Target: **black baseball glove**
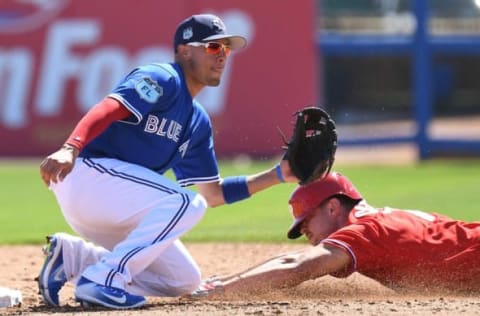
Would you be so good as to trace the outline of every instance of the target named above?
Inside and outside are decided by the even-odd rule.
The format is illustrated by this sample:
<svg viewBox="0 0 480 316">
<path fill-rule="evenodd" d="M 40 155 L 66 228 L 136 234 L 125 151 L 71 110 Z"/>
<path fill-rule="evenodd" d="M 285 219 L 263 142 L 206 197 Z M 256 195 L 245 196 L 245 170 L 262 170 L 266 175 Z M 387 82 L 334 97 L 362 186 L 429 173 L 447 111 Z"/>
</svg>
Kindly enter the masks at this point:
<svg viewBox="0 0 480 316">
<path fill-rule="evenodd" d="M 328 113 L 318 107 L 313 106 L 309 106 L 295 113 L 296 119 L 294 126 L 292 137 L 285 147 L 286 151 L 283 159 L 288 160 L 291 170 L 300 181 L 299 184 L 303 185 L 326 176 L 330 171 L 334 162 L 337 145 L 337 135 L 335 123 L 331 118 Z"/>
</svg>

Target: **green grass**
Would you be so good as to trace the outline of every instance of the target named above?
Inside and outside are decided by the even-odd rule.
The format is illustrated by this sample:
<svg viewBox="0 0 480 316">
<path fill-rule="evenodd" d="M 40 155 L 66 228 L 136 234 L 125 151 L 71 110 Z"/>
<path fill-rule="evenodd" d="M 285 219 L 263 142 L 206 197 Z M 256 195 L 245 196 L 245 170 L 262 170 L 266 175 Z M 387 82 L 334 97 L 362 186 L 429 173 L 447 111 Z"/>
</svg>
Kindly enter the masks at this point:
<svg viewBox="0 0 480 316">
<path fill-rule="evenodd" d="M 480 220 L 480 211 L 476 209 L 480 201 L 480 171 L 480 160 L 433 160 L 410 166 L 350 166 L 336 165 L 335 169 L 347 175 L 370 203 L 375 206 L 387 206 L 438 212 L 463 220 Z M 59 231 L 72 232 L 66 223 L 57 205 L 53 194 L 45 187 L 40 179 L 37 161 L 29 162 L 5 161 L 0 164 L 0 221 L 2 225 L 0 232 L 0 244 L 36 244 L 43 243 L 45 235 Z M 226 241 L 275 242 L 286 241 L 286 232 L 291 222 L 287 201 L 291 192 L 295 188 L 295 184 L 282 184 L 259 193 L 247 200 L 235 204 L 209 209 L 201 222 L 182 239 L 186 241 Z M 251 164 L 234 164 L 230 162 L 222 162 L 220 167 L 223 176 L 252 173 L 260 171 L 271 166 L 273 161 L 258 161 Z"/>
</svg>

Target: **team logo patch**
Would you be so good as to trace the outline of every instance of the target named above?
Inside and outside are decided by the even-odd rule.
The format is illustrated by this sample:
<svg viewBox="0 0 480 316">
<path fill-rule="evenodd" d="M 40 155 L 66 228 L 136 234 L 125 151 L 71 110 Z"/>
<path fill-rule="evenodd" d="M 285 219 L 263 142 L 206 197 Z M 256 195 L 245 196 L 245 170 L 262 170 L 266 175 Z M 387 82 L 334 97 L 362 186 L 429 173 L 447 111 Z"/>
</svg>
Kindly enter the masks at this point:
<svg viewBox="0 0 480 316">
<path fill-rule="evenodd" d="M 187 27 L 189 28 L 184 29 L 183 34 L 183 39 L 185 40 L 189 40 L 193 35 L 193 31 L 191 27 Z"/>
<path fill-rule="evenodd" d="M 145 77 L 136 83 L 135 88 L 141 99 L 142 99 L 150 103 L 156 103 L 158 100 L 163 94 L 163 88 L 157 84 L 154 80 L 149 77 Z"/>
</svg>

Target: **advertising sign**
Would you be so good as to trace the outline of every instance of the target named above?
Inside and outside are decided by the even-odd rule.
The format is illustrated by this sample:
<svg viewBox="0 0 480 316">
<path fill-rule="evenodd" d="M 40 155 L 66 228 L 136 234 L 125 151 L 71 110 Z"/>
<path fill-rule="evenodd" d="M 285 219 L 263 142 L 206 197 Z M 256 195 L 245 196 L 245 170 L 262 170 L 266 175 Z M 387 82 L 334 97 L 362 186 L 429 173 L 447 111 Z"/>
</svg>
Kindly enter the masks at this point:
<svg viewBox="0 0 480 316">
<path fill-rule="evenodd" d="M 317 101 L 317 70 L 314 36 L 314 24 L 315 10 L 313 1 L 279 1 L 273 0 L 251 1 L 178 0 L 174 1 L 142 0 L 91 1 L 53 0 L 2 0 L 0 7 L 0 156 L 43 156 L 60 147 L 82 115 L 105 96 L 119 80 L 135 66 L 151 62 L 169 62 L 173 60 L 173 35 L 179 22 L 192 14 L 201 13 L 213 13 L 219 15 L 226 23 L 228 31 L 243 34 L 248 40 L 248 48 L 231 55 L 220 86 L 203 90 L 197 98 L 211 116 L 215 131 L 215 144 L 218 157 L 245 154 L 254 156 L 273 155 L 281 153 L 282 142 L 277 126 L 289 136 L 294 110 Z"/>
</svg>

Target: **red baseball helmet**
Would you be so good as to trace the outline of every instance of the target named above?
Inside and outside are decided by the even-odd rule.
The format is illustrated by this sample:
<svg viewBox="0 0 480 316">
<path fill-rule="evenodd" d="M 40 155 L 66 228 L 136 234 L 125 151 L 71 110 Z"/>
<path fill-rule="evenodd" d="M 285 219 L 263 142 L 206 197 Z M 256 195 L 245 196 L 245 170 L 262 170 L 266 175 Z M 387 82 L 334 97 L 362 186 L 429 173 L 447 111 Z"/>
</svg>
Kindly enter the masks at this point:
<svg viewBox="0 0 480 316">
<path fill-rule="evenodd" d="M 337 172 L 331 172 L 324 178 L 309 184 L 297 187 L 289 199 L 290 209 L 294 219 L 294 221 L 287 234 L 288 238 L 293 239 L 300 237 L 303 234 L 300 232 L 301 224 L 308 214 L 324 201 L 329 198 L 336 195 L 343 195 L 355 200 L 361 200 L 363 199 L 361 195 L 350 181 L 344 176 Z"/>
</svg>

